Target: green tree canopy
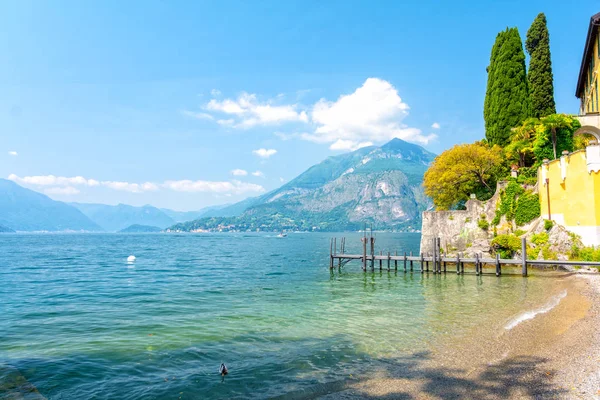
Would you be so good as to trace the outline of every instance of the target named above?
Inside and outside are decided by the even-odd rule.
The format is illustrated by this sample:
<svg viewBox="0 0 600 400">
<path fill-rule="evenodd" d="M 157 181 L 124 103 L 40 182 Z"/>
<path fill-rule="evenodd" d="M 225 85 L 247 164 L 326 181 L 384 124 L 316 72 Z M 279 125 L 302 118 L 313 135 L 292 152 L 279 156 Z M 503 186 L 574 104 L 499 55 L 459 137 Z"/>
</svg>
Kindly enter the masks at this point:
<svg viewBox="0 0 600 400">
<path fill-rule="evenodd" d="M 507 30 L 500 32 L 493 47 L 488 68 L 488 78 L 484 109 L 486 136 L 487 141 L 492 145 L 496 144 L 502 146 L 509 144 L 511 129 L 521 124 L 523 120 L 530 116 L 530 103 L 524 54 L 522 42 L 517 28 L 507 28 Z"/>
<path fill-rule="evenodd" d="M 533 117 L 540 118 L 556 113 L 556 109 L 554 97 L 553 76 L 552 70 L 549 37 L 546 21 L 546 16 L 540 12 L 533 22 L 527 33 L 525 44 L 526 49 L 530 57 L 530 61 L 528 75 L 531 105 L 531 113 Z"/>
<path fill-rule="evenodd" d="M 503 163 L 502 152 L 498 146 L 490 147 L 486 144 L 481 142 L 457 145 L 437 156 L 424 176 L 425 193 L 432 198 L 436 207 L 442 210 L 451 208 L 468 199 L 471 193 L 478 194 L 478 198 L 485 200 L 493 195 L 497 180 L 505 174 L 505 168 Z"/>
</svg>

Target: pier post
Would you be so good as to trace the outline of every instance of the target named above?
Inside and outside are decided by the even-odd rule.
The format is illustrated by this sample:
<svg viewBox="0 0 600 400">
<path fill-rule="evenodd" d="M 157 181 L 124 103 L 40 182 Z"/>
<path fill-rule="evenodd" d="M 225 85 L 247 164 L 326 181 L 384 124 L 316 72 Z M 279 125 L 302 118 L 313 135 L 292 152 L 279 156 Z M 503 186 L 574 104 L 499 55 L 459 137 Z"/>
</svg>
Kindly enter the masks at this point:
<svg viewBox="0 0 600 400">
<path fill-rule="evenodd" d="M 437 241 L 437 245 L 436 247 L 437 251 L 438 267 L 438 274 L 441 274 L 442 272 L 442 255 L 441 240 L 439 237 L 435 240 Z M 444 272 L 446 272 L 446 264 L 444 261 Z"/>
<path fill-rule="evenodd" d="M 410 263 L 410 272 L 413 272 L 413 261 L 412 259 L 413 253 L 411 250 L 410 255 L 411 258 Z"/>
<path fill-rule="evenodd" d="M 366 272 L 367 266 L 367 243 L 366 236 L 362 239 L 363 249 L 363 260 L 362 258 L 363 264 L 363 271 Z"/>
<path fill-rule="evenodd" d="M 333 239 L 330 239 L 330 269 L 333 269 L 334 260 L 333 253 Z"/>
<path fill-rule="evenodd" d="M 435 236 L 432 240 L 432 255 L 433 273 L 435 274 L 437 273 L 437 269 L 436 250 L 436 239 Z"/>
<path fill-rule="evenodd" d="M 457 251 L 456 260 L 456 271 L 457 275 L 460 275 L 460 256 L 458 252 Z"/>
<path fill-rule="evenodd" d="M 370 238 L 371 248 L 371 270 L 374 271 L 375 262 L 374 247 L 375 240 L 374 237 L 372 237 Z"/>
<path fill-rule="evenodd" d="M 404 271 L 406 274 L 407 270 L 407 254 L 408 253 L 404 252 Z M 411 269 L 412 271 L 412 266 Z"/>
<path fill-rule="evenodd" d="M 395 267 L 395 271 L 397 271 L 398 267 L 398 262 L 397 258 L 394 261 Z M 398 252 L 396 250 L 395 252 L 395 256 L 397 257 L 398 256 Z"/>
<path fill-rule="evenodd" d="M 476 252 L 475 255 L 475 273 L 476 275 L 480 275 L 479 266 L 479 256 Z"/>
<path fill-rule="evenodd" d="M 501 266 L 500 262 L 499 255 L 500 254 L 496 253 L 496 276 L 500 276 L 501 274 Z"/>
<path fill-rule="evenodd" d="M 420 260 L 420 269 L 421 273 L 424 273 L 424 253 L 421 253 L 420 256 L 421 257 Z"/>
<path fill-rule="evenodd" d="M 464 274 L 464 261 L 462 261 L 460 262 L 461 274 Z"/>
<path fill-rule="evenodd" d="M 382 269 L 382 261 L 383 251 L 380 251 L 380 257 L 379 262 L 380 272 Z"/>
<path fill-rule="evenodd" d="M 390 269 L 390 265 L 391 255 L 389 251 L 388 252 L 387 267 L 389 273 Z"/>
<path fill-rule="evenodd" d="M 526 242 L 526 238 L 523 237 L 522 240 L 522 276 L 526 277 L 528 275 L 527 266 L 527 258 L 526 249 L 527 247 Z"/>
</svg>

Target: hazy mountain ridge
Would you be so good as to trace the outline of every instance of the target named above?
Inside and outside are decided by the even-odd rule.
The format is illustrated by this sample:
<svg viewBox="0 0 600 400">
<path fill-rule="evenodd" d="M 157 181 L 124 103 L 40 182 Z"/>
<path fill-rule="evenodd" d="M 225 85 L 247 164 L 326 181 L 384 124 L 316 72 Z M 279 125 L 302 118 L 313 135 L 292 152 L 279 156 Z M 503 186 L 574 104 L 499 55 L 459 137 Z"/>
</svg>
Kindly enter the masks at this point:
<svg viewBox="0 0 600 400">
<path fill-rule="evenodd" d="M 120 230 L 119 233 L 152 233 L 161 232 L 162 228 L 154 226 L 143 225 L 137 224 L 133 224 L 124 229 Z"/>
<path fill-rule="evenodd" d="M 165 228 L 177 222 L 158 208 L 148 205 L 139 207 L 122 204 L 115 205 L 110 205 L 90 203 L 69 203 L 78 209 L 85 215 L 106 231 L 113 232 L 119 231 L 133 225 L 157 226 L 161 228 Z"/>
<path fill-rule="evenodd" d="M 9 180 L 0 179 L 0 224 L 16 231 L 101 231 L 102 229 L 77 209 L 62 202 L 53 200 L 43 194 L 24 188 Z"/>
<path fill-rule="evenodd" d="M 15 231 L 13 230 L 12 229 L 2 225 L 0 225 L 0 233 L 12 233 Z"/>
<path fill-rule="evenodd" d="M 421 212 L 430 206 L 431 202 L 424 194 L 422 183 L 424 173 L 435 156 L 420 146 L 395 139 L 380 147 L 371 146 L 349 153 L 331 157 L 316 165 L 283 186 L 262 196 L 247 200 L 245 204 L 236 203 L 228 209 L 250 204 L 237 218 L 204 218 L 186 223 L 174 225 L 171 230 L 219 230 L 290 229 L 311 230 L 315 228 L 320 230 L 359 229 L 365 222 L 381 229 L 402 229 L 420 226 Z"/>
</svg>

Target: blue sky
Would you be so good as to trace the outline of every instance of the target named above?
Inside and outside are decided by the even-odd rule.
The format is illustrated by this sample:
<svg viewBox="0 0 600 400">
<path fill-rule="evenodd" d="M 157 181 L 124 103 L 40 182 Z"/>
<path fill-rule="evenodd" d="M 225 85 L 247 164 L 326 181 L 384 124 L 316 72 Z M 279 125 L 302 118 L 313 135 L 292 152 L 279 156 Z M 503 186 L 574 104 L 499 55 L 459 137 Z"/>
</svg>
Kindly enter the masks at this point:
<svg viewBox="0 0 600 400">
<path fill-rule="evenodd" d="M 475 141 L 484 136 L 482 110 L 490 51 L 497 33 L 508 26 L 518 26 L 522 39 L 537 13 L 546 12 L 550 29 L 557 107 L 560 112 L 576 113 L 579 107 L 574 93 L 589 17 L 600 10 L 593 2 L 537 1 L 385 1 L 137 2 L 24 1 L 4 3 L 0 44 L 0 177 L 10 177 L 23 185 L 64 201 L 147 204 L 182 210 L 195 210 L 207 205 L 232 202 L 276 188 L 324 158 L 368 143 L 381 144 L 395 135 L 416 142 L 437 154 L 456 143 Z"/>
</svg>

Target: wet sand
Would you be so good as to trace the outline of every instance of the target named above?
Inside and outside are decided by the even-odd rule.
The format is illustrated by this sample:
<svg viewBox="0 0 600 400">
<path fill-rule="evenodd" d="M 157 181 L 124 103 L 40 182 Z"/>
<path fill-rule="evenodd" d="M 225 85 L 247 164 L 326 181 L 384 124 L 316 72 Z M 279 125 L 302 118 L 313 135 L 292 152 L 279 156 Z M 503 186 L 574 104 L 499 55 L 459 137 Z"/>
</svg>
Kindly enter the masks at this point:
<svg viewBox="0 0 600 400">
<path fill-rule="evenodd" d="M 553 301 L 538 306 L 536 315 L 524 314 L 507 324 L 503 321 L 504 328 L 499 330 L 497 323 L 479 327 L 466 335 L 433 346 L 430 352 L 414 354 L 410 356 L 381 360 L 383 366 L 366 378 L 360 378 L 332 386 L 329 391 L 315 397 L 328 400 L 341 399 L 455 399 L 463 398 L 484 399 L 600 399 L 600 338 L 598 334 L 600 327 L 600 275 L 571 274 L 554 280 L 549 285 Z M 475 312 L 493 312 L 493 310 L 478 310 Z"/>
</svg>

